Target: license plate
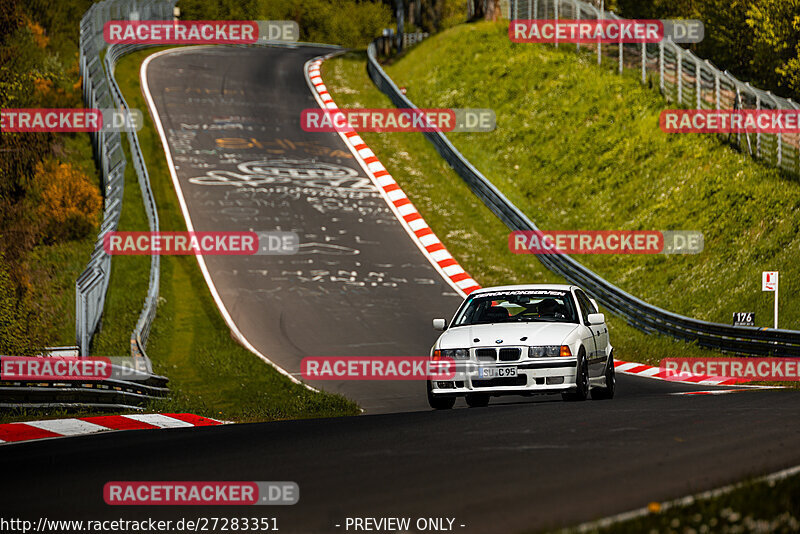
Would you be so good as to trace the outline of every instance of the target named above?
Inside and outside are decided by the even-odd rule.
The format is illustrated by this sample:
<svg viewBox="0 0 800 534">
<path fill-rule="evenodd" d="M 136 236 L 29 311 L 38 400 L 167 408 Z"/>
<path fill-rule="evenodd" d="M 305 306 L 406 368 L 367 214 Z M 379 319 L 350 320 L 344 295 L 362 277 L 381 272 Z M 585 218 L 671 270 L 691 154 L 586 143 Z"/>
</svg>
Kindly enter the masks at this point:
<svg viewBox="0 0 800 534">
<path fill-rule="evenodd" d="M 517 367 L 487 367 L 485 368 L 478 368 L 478 378 L 485 378 L 508 377 L 517 377 Z"/>
</svg>

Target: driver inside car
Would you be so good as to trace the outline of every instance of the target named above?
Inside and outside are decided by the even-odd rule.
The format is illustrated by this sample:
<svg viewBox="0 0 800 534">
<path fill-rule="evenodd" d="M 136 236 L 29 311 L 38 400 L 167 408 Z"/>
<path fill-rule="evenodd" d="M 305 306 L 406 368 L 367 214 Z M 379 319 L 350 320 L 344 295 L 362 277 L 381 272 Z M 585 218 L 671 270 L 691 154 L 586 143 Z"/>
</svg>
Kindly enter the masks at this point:
<svg viewBox="0 0 800 534">
<path fill-rule="evenodd" d="M 560 307 L 558 303 L 555 299 L 544 299 L 539 303 L 538 307 L 539 317 L 550 317 L 555 318 L 560 315 Z"/>
</svg>

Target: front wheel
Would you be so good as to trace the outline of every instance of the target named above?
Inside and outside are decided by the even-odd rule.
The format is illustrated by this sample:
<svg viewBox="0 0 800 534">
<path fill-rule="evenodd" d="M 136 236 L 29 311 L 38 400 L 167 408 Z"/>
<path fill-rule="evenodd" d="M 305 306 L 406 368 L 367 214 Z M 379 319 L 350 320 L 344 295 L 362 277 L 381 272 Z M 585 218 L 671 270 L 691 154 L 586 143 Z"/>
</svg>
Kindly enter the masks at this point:
<svg viewBox="0 0 800 534">
<path fill-rule="evenodd" d="M 430 380 L 427 383 L 427 397 L 430 408 L 437 410 L 453 409 L 456 399 L 454 396 L 448 396 L 436 395 L 432 393 L 432 386 Z"/>
<path fill-rule="evenodd" d="M 562 393 L 562 399 L 566 401 L 586 401 L 589 391 L 589 385 L 588 364 L 582 352 L 579 355 L 577 374 L 576 372 L 576 390 Z"/>
<path fill-rule="evenodd" d="M 593 400 L 605 400 L 614 398 L 615 388 L 615 370 L 613 353 L 609 358 L 605 375 L 605 379 L 606 383 L 605 387 L 599 387 L 592 389 L 591 394 Z"/>
</svg>

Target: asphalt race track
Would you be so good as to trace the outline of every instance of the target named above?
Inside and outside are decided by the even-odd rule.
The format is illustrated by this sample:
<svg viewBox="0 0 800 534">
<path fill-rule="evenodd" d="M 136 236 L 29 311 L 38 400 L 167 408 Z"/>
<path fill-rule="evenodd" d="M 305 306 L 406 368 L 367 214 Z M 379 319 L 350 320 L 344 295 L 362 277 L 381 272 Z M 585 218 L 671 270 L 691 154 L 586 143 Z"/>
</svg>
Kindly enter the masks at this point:
<svg viewBox="0 0 800 534">
<path fill-rule="evenodd" d="M 451 317 L 463 298 L 438 274 L 402 227 L 337 133 L 307 133 L 300 128 L 300 113 L 307 108 L 319 109 L 302 75 L 305 61 L 331 50 L 316 48 L 219 48 L 182 49 L 153 59 L 147 69 L 147 81 L 169 144 L 177 174 L 195 231 L 294 231 L 300 236 L 300 249 L 297 255 L 231 256 L 205 256 L 205 262 L 223 303 L 245 338 L 268 358 L 291 373 L 299 373 L 303 356 L 427 356 L 437 334 L 430 326 L 432 317 Z M 423 387 L 414 382 L 330 382 L 311 384 L 351 397 L 370 413 L 427 408 Z"/>
<path fill-rule="evenodd" d="M 800 396 L 791 391 L 765 390 L 715 396 L 670 396 L 653 380 L 633 378 L 620 382 L 620 396 L 614 400 L 567 403 L 553 399 L 442 412 L 429 411 L 338 419 L 294 421 L 155 431 L 134 431 L 1 446 L 0 467 L 3 473 L 2 508 L 24 518 L 106 519 L 145 517 L 277 517 L 280 532 L 342 532 L 346 517 L 370 516 L 455 517 L 458 533 L 514 532 L 573 524 L 735 481 L 749 475 L 771 472 L 797 463 L 800 456 Z M 293 480 L 300 485 L 300 503 L 290 507 L 110 507 L 103 502 L 103 484 L 116 480 Z"/>
<path fill-rule="evenodd" d="M 619 375 L 615 400 L 566 403 L 557 396 L 498 400 L 488 407 L 435 412 L 428 409 L 420 383 L 322 383 L 359 401 L 369 413 L 359 417 L 152 431 L 131 431 L 0 446 L 0 467 L 4 475 L 0 508 L 20 518 L 113 519 L 203 517 L 276 517 L 281 532 L 345 532 L 346 517 L 453 517 L 455 532 L 482 533 L 536 531 L 579 523 L 800 464 L 800 396 L 789 390 L 748 390 L 722 395 L 673 395 L 706 388 Z M 185 50 L 152 60 L 148 79 L 169 140 L 195 230 L 293 230 L 315 245 L 299 256 L 207 257 L 209 271 L 229 313 L 248 340 L 269 358 L 293 373 L 306 355 L 425 355 L 437 335 L 429 326 L 433 316 L 450 316 L 460 300 L 413 244 L 379 197 L 361 179 L 363 175 L 336 134 L 307 134 L 296 122 L 301 109 L 316 107 L 302 75 L 303 63 L 326 51 L 315 48 L 248 49 L 231 47 Z M 116 480 L 199 480 L 296 481 L 300 487 L 300 502 L 291 507 L 110 507 L 103 502 L 103 484 Z M 299 184 L 302 195 L 269 184 L 229 185 L 266 174 L 263 169 L 306 168 L 321 162 L 355 171 L 338 183 Z M 315 187 L 329 194 L 312 194 Z"/>
</svg>

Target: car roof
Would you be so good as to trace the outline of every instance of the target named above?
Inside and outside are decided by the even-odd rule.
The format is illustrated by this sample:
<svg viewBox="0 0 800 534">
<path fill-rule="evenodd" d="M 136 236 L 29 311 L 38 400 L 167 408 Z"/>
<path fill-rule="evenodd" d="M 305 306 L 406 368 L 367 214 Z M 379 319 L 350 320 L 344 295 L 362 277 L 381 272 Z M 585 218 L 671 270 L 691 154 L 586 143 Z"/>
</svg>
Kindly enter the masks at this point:
<svg viewBox="0 0 800 534">
<path fill-rule="evenodd" d="M 470 296 L 487 292 L 504 291 L 531 290 L 550 290 L 569 291 L 573 289 L 577 289 L 577 286 L 566 284 L 523 284 L 521 285 L 512 285 L 488 287 L 482 288 L 471 293 Z"/>
</svg>

